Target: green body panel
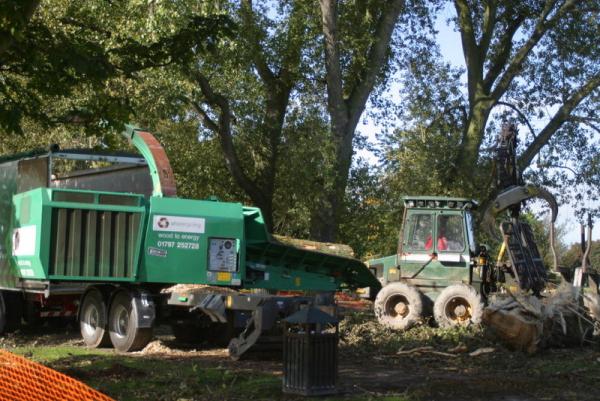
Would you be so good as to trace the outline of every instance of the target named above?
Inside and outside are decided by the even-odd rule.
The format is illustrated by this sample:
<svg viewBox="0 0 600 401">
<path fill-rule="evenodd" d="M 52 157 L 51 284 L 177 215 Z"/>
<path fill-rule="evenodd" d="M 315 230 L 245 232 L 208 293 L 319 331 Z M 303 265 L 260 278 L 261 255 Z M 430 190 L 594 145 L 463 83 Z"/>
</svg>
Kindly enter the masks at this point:
<svg viewBox="0 0 600 401">
<path fill-rule="evenodd" d="M 139 195 L 104 192 L 61 189 L 38 188 L 13 196 L 13 218 L 12 235 L 13 262 L 19 272 L 18 277 L 23 279 L 89 281 L 135 281 L 139 264 L 139 254 L 146 211 L 144 196 Z"/>
<path fill-rule="evenodd" d="M 217 285 L 240 285 L 245 272 L 244 223 L 241 204 L 173 198 L 150 197 L 149 217 L 145 234 L 142 266 L 139 279 L 144 282 L 165 283 L 197 283 Z M 237 271 L 220 275 L 208 269 L 209 243 L 211 238 L 232 239 L 235 243 L 239 263 Z M 162 228 L 158 226 L 161 219 L 167 224 L 179 223 L 179 228 L 175 226 Z M 225 281 L 222 276 L 230 276 Z"/>
<path fill-rule="evenodd" d="M 452 284 L 463 283 L 472 284 L 477 290 L 481 281 L 478 269 L 471 266 L 471 255 L 474 250 L 474 240 L 470 231 L 469 210 L 475 203 L 467 199 L 440 197 L 414 196 L 404 198 L 406 208 L 402 227 L 398 254 L 369 260 L 366 263 L 371 271 L 379 277 L 383 285 L 391 282 L 404 281 L 417 287 L 433 301 L 442 289 Z M 450 247 L 446 241 L 446 231 L 450 220 L 454 223 L 453 238 L 457 240 Z M 425 240 L 420 242 L 414 240 L 419 236 L 417 232 L 424 219 L 427 223 L 424 235 Z M 441 236 L 445 237 L 443 243 L 438 240 Z"/>
<path fill-rule="evenodd" d="M 52 168 L 52 152 L 31 154 L 0 160 L 0 233 L 0 288 L 26 288 L 37 280 L 43 283 L 72 281 L 125 283 L 188 284 L 203 284 L 241 288 L 260 288 L 277 290 L 332 291 L 342 288 L 373 287 L 376 292 L 381 285 L 363 263 L 354 259 L 307 250 L 278 242 L 268 233 L 260 210 L 235 203 L 177 198 L 168 161 L 160 144 L 148 132 L 129 126 L 124 134 L 145 158 L 153 185 L 152 197 L 148 192 L 138 194 L 58 187 Z M 91 157 L 96 163 L 119 159 L 119 155 L 92 157 L 89 151 L 80 155 L 72 151 L 63 154 L 77 161 Z M 71 178 L 85 175 L 86 170 L 71 172 Z M 125 189 L 136 190 L 134 184 Z"/>
<path fill-rule="evenodd" d="M 267 232 L 259 209 L 247 208 L 235 203 L 156 197 L 145 200 L 143 196 L 93 191 L 39 188 L 13 196 L 14 223 L 13 230 L 19 233 L 19 244 L 12 259 L 19 272 L 18 278 L 34 280 L 126 282 L 172 284 L 200 284 L 281 290 L 298 290 L 333 291 L 345 286 L 373 286 L 378 287 L 378 283 L 361 262 L 351 259 L 292 247 L 273 240 Z M 211 256 L 217 253 L 209 247 L 213 240 L 231 242 L 232 270 L 225 271 L 211 267 Z"/>
</svg>

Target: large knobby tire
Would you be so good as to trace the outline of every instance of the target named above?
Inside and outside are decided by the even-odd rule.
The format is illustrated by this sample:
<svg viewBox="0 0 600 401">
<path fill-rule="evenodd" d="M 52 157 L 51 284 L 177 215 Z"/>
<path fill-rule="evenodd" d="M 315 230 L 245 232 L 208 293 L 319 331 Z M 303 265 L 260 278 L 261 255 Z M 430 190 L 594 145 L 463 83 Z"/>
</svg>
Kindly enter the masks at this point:
<svg viewBox="0 0 600 401">
<path fill-rule="evenodd" d="M 129 352 L 141 350 L 149 343 L 153 335 L 153 328 L 140 328 L 138 322 L 138 312 L 135 305 L 135 301 L 131 293 L 127 291 L 119 291 L 112 300 L 109 313 L 108 324 L 110 339 L 115 349 L 121 352 Z"/>
<path fill-rule="evenodd" d="M 374 304 L 374 311 L 379 323 L 387 327 L 398 330 L 406 330 L 422 320 L 423 316 L 423 302 L 422 295 L 416 287 L 403 283 L 390 283 L 381 289 L 377 295 Z"/>
<path fill-rule="evenodd" d="M 97 289 L 92 289 L 85 294 L 80 307 L 79 315 L 80 333 L 86 345 L 93 348 L 102 347 L 110 346 L 110 340 L 107 328 L 107 310 L 105 298 L 101 292 Z"/>
<path fill-rule="evenodd" d="M 465 284 L 457 284 L 446 287 L 439 295 L 436 299 L 434 305 L 434 317 L 437 324 L 441 327 L 450 327 L 459 325 L 466 326 L 470 324 L 477 324 L 481 323 L 484 306 L 481 298 L 473 287 Z"/>
</svg>

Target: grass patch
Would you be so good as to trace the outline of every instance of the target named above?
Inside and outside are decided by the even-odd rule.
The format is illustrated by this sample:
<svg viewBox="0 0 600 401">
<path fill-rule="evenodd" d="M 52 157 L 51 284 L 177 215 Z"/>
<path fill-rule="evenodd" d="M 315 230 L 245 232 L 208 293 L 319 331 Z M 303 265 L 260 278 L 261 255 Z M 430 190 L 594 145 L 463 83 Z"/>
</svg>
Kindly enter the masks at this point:
<svg viewBox="0 0 600 401">
<path fill-rule="evenodd" d="M 24 345 L 10 349 L 10 351 L 45 365 L 79 380 L 119 401 L 188 401 L 213 400 L 304 400 L 304 397 L 284 395 L 281 390 L 281 378 L 276 372 L 267 373 L 258 369 L 249 369 L 246 364 L 237 369 L 234 364 L 229 362 L 221 365 L 219 361 L 212 361 L 208 363 L 201 357 L 127 355 L 119 354 L 111 350 L 88 349 L 80 346 L 40 346 Z M 360 400 L 410 401 L 404 397 L 389 397 L 374 395 L 358 394 L 337 397 L 319 398 L 319 401 Z M 262 364 L 259 360 L 253 364 Z"/>
</svg>

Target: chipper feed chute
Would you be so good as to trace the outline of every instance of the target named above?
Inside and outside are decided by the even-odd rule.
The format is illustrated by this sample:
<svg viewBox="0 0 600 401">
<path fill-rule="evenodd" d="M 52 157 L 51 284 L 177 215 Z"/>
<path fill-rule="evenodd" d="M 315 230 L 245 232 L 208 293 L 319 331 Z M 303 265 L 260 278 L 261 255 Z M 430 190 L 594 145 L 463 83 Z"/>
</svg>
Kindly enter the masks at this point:
<svg viewBox="0 0 600 401">
<path fill-rule="evenodd" d="M 325 291 L 334 291 L 347 288 L 352 289 L 370 287 L 376 292 L 381 288 L 381 284 L 362 262 L 352 258 L 304 249 L 284 243 L 272 237 L 267 231 L 258 208 L 244 208 L 247 249 L 247 282 L 250 287 L 277 290 Z"/>
</svg>

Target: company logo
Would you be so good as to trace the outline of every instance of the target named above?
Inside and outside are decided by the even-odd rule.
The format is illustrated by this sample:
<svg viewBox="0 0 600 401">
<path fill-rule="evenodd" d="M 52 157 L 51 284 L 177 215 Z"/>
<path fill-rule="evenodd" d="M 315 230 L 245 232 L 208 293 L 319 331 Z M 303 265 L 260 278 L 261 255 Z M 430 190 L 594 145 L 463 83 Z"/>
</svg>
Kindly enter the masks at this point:
<svg viewBox="0 0 600 401">
<path fill-rule="evenodd" d="M 164 215 L 155 215 L 153 218 L 153 230 L 155 231 L 178 232 L 200 234 L 205 233 L 205 218 Z"/>
</svg>

